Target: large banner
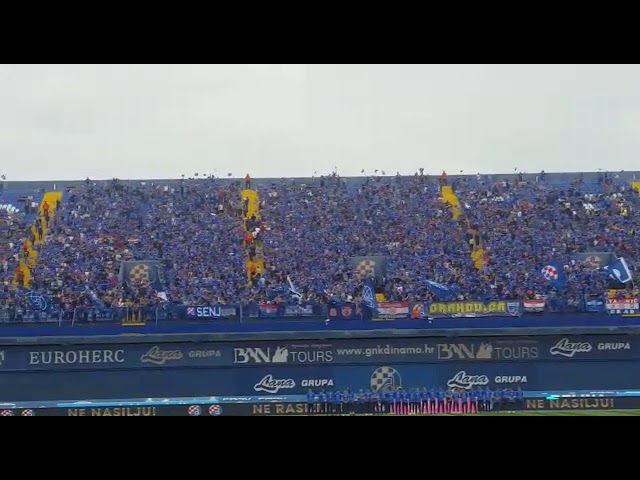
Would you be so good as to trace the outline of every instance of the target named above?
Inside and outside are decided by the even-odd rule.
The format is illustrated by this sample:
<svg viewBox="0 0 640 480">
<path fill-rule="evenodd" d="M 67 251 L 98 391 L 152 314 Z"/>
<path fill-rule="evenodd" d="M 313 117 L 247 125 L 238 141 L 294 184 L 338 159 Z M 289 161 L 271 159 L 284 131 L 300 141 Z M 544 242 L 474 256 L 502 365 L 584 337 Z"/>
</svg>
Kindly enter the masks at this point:
<svg viewBox="0 0 640 480">
<path fill-rule="evenodd" d="M 411 311 L 411 307 L 409 302 L 378 302 L 378 307 L 377 312 L 372 319 L 375 321 L 379 321 L 401 319 L 406 319 L 410 317 Z"/>
<path fill-rule="evenodd" d="M 232 305 L 219 305 L 217 306 L 208 306 L 186 307 L 178 307 L 177 311 L 180 315 L 184 315 L 185 318 L 190 320 L 197 319 L 223 319 L 240 318 L 240 306 Z"/>
<path fill-rule="evenodd" d="M 317 316 L 320 314 L 317 307 L 315 309 L 313 305 L 307 305 L 302 304 L 298 305 L 285 305 L 282 310 L 283 317 L 312 317 Z"/>
<path fill-rule="evenodd" d="M 616 298 L 614 299 L 607 299 L 606 308 L 609 314 L 613 315 L 632 316 L 636 316 L 640 315 L 640 309 L 639 300 L 636 298 Z"/>
<path fill-rule="evenodd" d="M 178 319 L 195 320 L 238 320 L 243 317 L 248 318 L 303 318 L 320 317 L 324 316 L 325 312 L 324 308 L 318 305 L 307 304 L 293 305 L 284 305 L 263 304 L 259 305 L 247 305 L 243 306 L 237 305 L 185 306 L 176 306 L 168 307 L 172 315 Z"/>
<path fill-rule="evenodd" d="M 119 277 L 120 283 L 124 283 L 130 285 L 134 285 L 143 282 L 149 282 L 154 285 L 156 289 L 161 289 L 164 282 L 164 276 L 161 262 L 152 260 L 145 260 L 143 261 L 125 261 L 121 262 Z"/>
<path fill-rule="evenodd" d="M 362 281 L 369 277 L 373 276 L 377 279 L 381 279 L 386 275 L 387 259 L 383 256 L 361 256 L 350 258 L 350 265 L 354 270 L 357 278 Z"/>
<path fill-rule="evenodd" d="M 259 304 L 259 317 L 264 318 L 279 318 L 279 309 L 277 305 L 269 304 Z"/>
<path fill-rule="evenodd" d="M 545 311 L 546 301 L 542 299 L 525 299 L 523 302 L 523 306 L 524 312 L 531 313 L 542 313 Z"/>
<path fill-rule="evenodd" d="M 52 309 L 52 304 L 51 299 L 48 295 L 44 295 L 33 291 L 28 289 L 24 289 L 24 294 L 29 302 L 29 306 L 32 308 L 34 312 L 50 313 Z"/>
<path fill-rule="evenodd" d="M 333 305 L 329 305 L 327 314 L 330 320 L 363 320 L 363 313 L 362 308 L 354 303 L 345 303 L 340 305 L 337 304 Z"/>
<path fill-rule="evenodd" d="M 318 317 L 324 317 L 326 310 L 321 306 L 313 304 L 298 304 L 294 305 L 282 304 L 278 305 L 268 304 L 263 304 L 259 305 L 242 306 L 243 317 L 273 319 L 282 318 L 291 319 L 306 319 Z"/>
<path fill-rule="evenodd" d="M 579 262 L 588 267 L 590 267 L 594 270 L 600 270 L 614 262 L 616 260 L 616 256 L 610 252 L 588 252 L 584 253 L 575 253 L 575 259 Z"/>
<path fill-rule="evenodd" d="M 593 313 L 600 313 L 606 311 L 606 302 L 605 298 L 599 297 L 586 297 L 585 300 L 585 308 L 586 312 Z"/>
<path fill-rule="evenodd" d="M 465 317 L 469 318 L 478 317 L 513 317 L 522 315 L 522 311 L 521 304 L 516 301 L 494 301 L 486 303 L 478 302 L 436 302 L 431 304 L 422 302 L 413 305 L 411 311 L 411 318 L 415 319 L 438 318 Z"/>
</svg>

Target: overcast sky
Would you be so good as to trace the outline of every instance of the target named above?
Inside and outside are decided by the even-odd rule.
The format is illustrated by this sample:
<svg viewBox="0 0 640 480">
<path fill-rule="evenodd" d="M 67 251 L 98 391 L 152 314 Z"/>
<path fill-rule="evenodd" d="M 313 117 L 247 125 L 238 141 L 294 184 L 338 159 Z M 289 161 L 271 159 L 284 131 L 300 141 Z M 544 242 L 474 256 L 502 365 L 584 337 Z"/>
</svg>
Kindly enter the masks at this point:
<svg viewBox="0 0 640 480">
<path fill-rule="evenodd" d="M 411 174 L 421 167 L 428 171 L 504 173 L 518 168 L 527 172 L 550 171 L 640 170 L 640 66 L 603 65 L 227 65 L 0 65 L 0 172 L 12 180 L 42 180 L 122 178 L 174 178 L 195 173 L 263 177 L 307 176 L 331 173 L 336 166 L 340 175 L 358 175 L 362 169 Z"/>
</svg>

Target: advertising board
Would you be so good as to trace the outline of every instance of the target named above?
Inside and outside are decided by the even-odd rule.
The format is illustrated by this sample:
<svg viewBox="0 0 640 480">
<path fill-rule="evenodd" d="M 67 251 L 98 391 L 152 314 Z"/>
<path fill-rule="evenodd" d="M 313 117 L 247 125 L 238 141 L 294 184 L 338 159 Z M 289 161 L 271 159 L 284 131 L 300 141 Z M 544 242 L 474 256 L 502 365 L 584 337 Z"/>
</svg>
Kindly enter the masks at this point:
<svg viewBox="0 0 640 480">
<path fill-rule="evenodd" d="M 509 411 L 558 411 L 585 410 L 640 409 L 640 397 L 599 397 L 597 398 L 566 398 L 554 400 L 538 399 L 527 400 L 522 403 L 513 404 L 509 406 Z M 266 403 L 237 405 L 230 414 L 238 416 L 274 416 L 323 415 L 322 409 L 315 405 L 299 402 L 281 402 L 277 403 Z"/>
<path fill-rule="evenodd" d="M 254 368 L 244 369 L 235 374 L 236 390 L 233 394 L 240 395 L 289 395 L 304 394 L 310 391 L 335 390 L 337 386 L 334 380 L 334 369 L 321 367 L 311 368 L 300 367 L 294 368 L 281 368 Z"/>
<path fill-rule="evenodd" d="M 522 315 L 522 310 L 520 302 L 497 301 L 485 302 L 459 301 L 461 302 L 437 302 L 426 304 L 420 308 L 415 304 L 412 310 L 415 314 L 416 310 L 424 312 L 422 313 L 431 318 L 464 317 L 513 317 Z"/>
<path fill-rule="evenodd" d="M 26 408 L 0 409 L 0 416 L 103 416 L 107 417 L 134 416 L 180 416 L 203 417 L 236 416 L 303 416 L 326 415 L 320 405 L 310 405 L 306 403 L 287 401 L 277 402 L 201 404 L 197 403 L 181 405 L 138 406 L 128 407 L 96 407 L 86 406 L 78 407 Z M 553 400 L 543 399 L 527 399 L 523 402 L 510 404 L 509 410 L 522 411 L 554 411 L 617 410 L 640 409 L 640 397 L 611 397 L 604 396 L 587 398 L 561 398 Z"/>
<path fill-rule="evenodd" d="M 8 371 L 97 370 L 180 367 L 223 366 L 232 364 L 232 350 L 228 345 L 200 344 L 136 344 L 84 345 L 66 345 L 19 347 L 5 346 L 0 352 L 0 372 Z"/>
<path fill-rule="evenodd" d="M 607 312 L 611 315 L 634 316 L 640 315 L 640 303 L 638 298 L 614 298 L 612 299 L 607 299 L 606 306 Z"/>
<path fill-rule="evenodd" d="M 323 341 L 300 341 L 189 343 L 137 343 L 41 346 L 0 346 L 0 371 L 116 370 L 123 369 L 159 369 L 192 367 L 319 366 L 412 363 L 481 362 L 514 362 L 578 360 L 640 360 L 640 337 L 633 335 L 603 335 L 599 336 L 479 337 L 441 337 L 378 339 L 339 339 Z"/>
<path fill-rule="evenodd" d="M 0 372 L 0 402 L 37 401 L 53 400 L 172 397 L 188 398 L 230 395 L 250 396 L 259 395 L 297 395 L 312 391 L 343 389 L 385 391 L 401 387 L 405 389 L 440 388 L 454 388 L 466 390 L 471 388 L 518 389 L 525 391 L 562 391 L 624 389 L 640 389 L 640 361 L 581 361 L 511 362 L 455 362 L 443 364 L 379 364 L 368 366 L 321 366 L 230 368 L 187 368 L 167 369 L 107 370 L 98 373 L 87 371 L 25 372 Z"/>
<path fill-rule="evenodd" d="M 377 311 L 373 318 L 374 321 L 392 320 L 409 318 L 411 311 L 411 307 L 409 302 L 378 302 L 378 306 Z"/>
</svg>

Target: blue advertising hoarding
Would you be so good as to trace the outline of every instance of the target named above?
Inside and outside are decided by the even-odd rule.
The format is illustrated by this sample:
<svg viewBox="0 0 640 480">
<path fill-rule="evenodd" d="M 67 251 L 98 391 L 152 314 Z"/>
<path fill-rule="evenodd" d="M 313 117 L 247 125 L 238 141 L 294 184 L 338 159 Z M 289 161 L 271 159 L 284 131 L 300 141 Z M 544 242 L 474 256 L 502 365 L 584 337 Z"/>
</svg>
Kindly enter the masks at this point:
<svg viewBox="0 0 640 480">
<path fill-rule="evenodd" d="M 368 366 L 332 366 L 228 368 L 196 368 L 113 370 L 97 372 L 86 371 L 24 372 L 0 372 L 0 402 L 129 398 L 146 398 L 230 396 L 287 395 L 305 394 L 309 389 L 314 391 L 351 389 L 356 391 L 369 389 L 380 391 L 401 387 L 405 389 L 428 388 L 459 388 L 521 389 L 525 391 L 640 389 L 640 360 L 622 361 L 488 363 L 484 362 L 458 362 L 443 364 L 380 364 Z"/>
<path fill-rule="evenodd" d="M 448 388 L 467 389 L 484 387 L 495 388 L 525 389 L 534 386 L 539 386 L 536 368 L 532 363 L 505 363 L 483 364 L 474 363 L 468 364 L 453 363 L 442 366 L 430 365 L 382 365 L 367 367 L 339 367 L 334 369 L 335 381 L 337 385 L 344 386 L 357 390 L 362 389 L 369 389 L 373 391 L 390 391 L 400 387 L 404 389 L 429 388 Z"/>
<path fill-rule="evenodd" d="M 23 372 L 0 372 L 0 402 L 63 400 L 87 400 L 91 399 L 106 400 L 116 398 L 184 397 L 234 394 L 236 389 L 232 369 L 216 368 L 179 368 L 162 370 L 152 369 L 87 371 Z"/>
<path fill-rule="evenodd" d="M 155 344 L 137 343 L 43 346 L 0 346 L 0 371 L 100 370 L 199 367 L 268 367 L 396 364 L 422 364 L 466 362 L 506 363 L 552 361 L 608 360 L 640 360 L 640 337 L 633 335 L 473 337 L 439 337 L 379 339 L 359 339 L 316 341 L 225 342 L 163 343 Z"/>
<path fill-rule="evenodd" d="M 384 365 L 368 367 L 361 366 L 353 367 L 334 367 L 334 378 L 337 388 L 368 389 L 380 389 L 401 387 L 405 389 L 424 388 L 453 388 L 464 389 L 475 388 L 508 389 L 520 389 L 530 391 L 541 391 L 607 389 L 634 389 L 640 387 L 640 361 L 627 362 L 623 361 L 595 361 L 591 362 L 493 363 L 454 363 L 443 365 Z"/>
<path fill-rule="evenodd" d="M 363 340 L 345 342 L 341 344 L 335 343 L 334 357 L 337 364 L 367 364 L 384 362 L 391 363 L 434 363 L 450 361 L 514 361 L 519 360 L 528 361 L 540 358 L 540 342 L 534 338 L 519 337 L 515 338 L 505 337 L 495 337 L 460 339 L 461 338 L 446 338 Z"/>
<path fill-rule="evenodd" d="M 228 346 L 208 344 L 112 344 L 108 345 L 39 346 L 25 347 L 5 347 L 0 352 L 0 372 L 25 370 L 34 371 L 69 370 L 100 370 L 148 368 L 222 366 L 232 364 L 232 353 Z"/>
<path fill-rule="evenodd" d="M 463 361 L 502 362 L 521 362 L 559 360 L 611 360 L 640 359 L 640 337 L 632 335 L 609 335 L 601 336 L 469 337 L 377 339 L 332 340 L 325 342 L 272 342 L 235 344 L 233 348 L 233 366 L 288 365 L 344 365 L 386 363 L 437 363 Z"/>
<path fill-rule="evenodd" d="M 228 320 L 234 320 L 239 321 L 242 317 L 249 318 L 263 318 L 267 319 L 288 318 L 295 319 L 293 318 L 325 317 L 325 307 L 319 305 L 307 304 L 283 305 L 264 304 L 259 305 L 221 305 L 199 306 L 174 306 L 166 307 L 164 314 L 170 313 L 179 319 L 190 320 L 209 320 L 213 321 Z"/>
</svg>

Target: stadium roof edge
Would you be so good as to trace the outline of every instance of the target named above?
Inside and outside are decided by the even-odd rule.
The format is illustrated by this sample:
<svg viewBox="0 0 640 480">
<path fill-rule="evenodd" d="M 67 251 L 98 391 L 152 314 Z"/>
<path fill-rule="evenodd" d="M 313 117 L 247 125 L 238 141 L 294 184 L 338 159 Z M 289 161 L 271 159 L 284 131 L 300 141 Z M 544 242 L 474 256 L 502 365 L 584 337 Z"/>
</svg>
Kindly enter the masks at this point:
<svg viewBox="0 0 640 480">
<path fill-rule="evenodd" d="M 9 180 L 5 181 L 5 186 L 14 190 L 23 188 L 27 189 L 50 188 L 54 186 L 62 188 L 84 184 L 86 179 L 81 180 L 63 180 L 13 181 Z M 257 177 L 252 180 L 259 184 L 277 183 L 284 181 L 306 182 L 310 183 L 319 181 L 322 177 Z M 582 175 L 585 179 L 596 178 L 604 172 L 545 172 L 548 178 L 570 178 Z M 181 177 L 171 179 L 118 179 L 123 183 L 138 183 L 142 182 L 164 184 L 174 184 L 181 181 Z M 609 173 L 619 175 L 621 179 L 632 181 L 640 178 L 640 171 L 614 171 Z M 488 176 L 494 180 L 512 178 L 519 172 L 509 173 L 480 173 Z M 449 178 L 468 178 L 475 177 L 477 173 L 468 172 L 448 174 Z M 344 181 L 357 183 L 371 176 L 343 176 Z M 224 183 L 238 181 L 244 179 L 236 177 L 222 177 L 217 179 Z M 540 173 L 523 173 L 524 179 L 534 179 Z M 112 181 L 113 179 L 92 180 L 93 182 L 104 183 Z M 409 178 L 414 175 L 402 175 L 403 178 Z M 385 178 L 393 178 L 395 175 L 386 175 Z M 196 177 L 195 180 L 204 180 L 204 177 Z M 439 174 L 429 174 L 432 177 L 441 175 Z M 328 175 L 323 178 L 331 177 Z"/>
</svg>

